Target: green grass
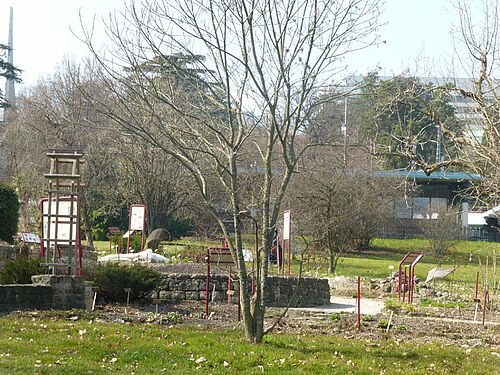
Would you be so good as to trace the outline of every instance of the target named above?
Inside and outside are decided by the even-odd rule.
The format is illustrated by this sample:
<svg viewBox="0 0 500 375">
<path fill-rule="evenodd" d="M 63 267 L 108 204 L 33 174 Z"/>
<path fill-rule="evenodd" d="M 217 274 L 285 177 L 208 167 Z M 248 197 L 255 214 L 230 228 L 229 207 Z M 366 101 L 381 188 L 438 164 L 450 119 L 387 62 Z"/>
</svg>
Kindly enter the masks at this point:
<svg viewBox="0 0 500 375">
<path fill-rule="evenodd" d="M 430 248 L 427 241 L 422 239 L 409 239 L 405 240 L 389 239 L 374 239 L 369 250 L 356 253 L 345 253 L 341 257 L 335 274 L 352 277 L 385 278 L 392 272 L 397 271 L 399 263 L 408 251 L 420 251 L 424 253 L 424 257 L 415 268 L 417 278 L 425 280 L 428 271 L 435 267 L 440 263 L 442 268 L 454 268 L 458 266 L 457 270 L 446 279 L 459 283 L 474 283 L 478 266 L 478 257 L 481 257 L 481 261 L 484 268 L 486 261 L 486 257 L 489 257 L 489 274 L 491 278 L 493 271 L 492 263 L 493 251 L 500 257 L 500 243 L 494 243 L 474 241 L 463 241 L 457 244 L 451 255 L 439 260 L 430 254 Z M 201 258 L 201 249 L 210 246 L 219 246 L 219 242 L 202 242 L 189 239 L 183 239 L 176 241 L 162 243 L 163 251 L 159 252 L 168 257 L 175 256 L 189 252 L 198 259 L 198 253 Z M 317 270 L 319 276 L 327 276 L 327 266 L 326 257 L 315 257 L 310 259 L 310 274 L 315 275 Z M 94 241 L 95 245 L 102 255 L 109 253 L 109 242 L 103 241 Z M 299 274 L 300 261 L 297 259 L 292 262 L 291 273 L 295 275 Z M 251 241 L 253 236 L 245 235 L 245 246 L 253 249 Z M 470 252 L 474 253 L 474 262 L 468 262 Z M 303 272 L 307 270 L 306 262 L 304 257 Z M 184 243 L 190 246 L 178 246 L 179 243 Z M 277 268 L 273 267 L 272 271 L 277 273 Z"/>
<path fill-rule="evenodd" d="M 492 277 L 493 271 L 492 263 L 493 251 L 496 250 L 497 258 L 500 258 L 500 243 L 494 243 L 470 241 L 459 242 L 452 254 L 442 259 L 438 259 L 430 254 L 430 248 L 426 240 L 420 239 L 397 240 L 393 239 L 374 239 L 370 250 L 354 253 L 346 253 L 341 255 L 335 274 L 352 277 L 356 276 L 372 278 L 385 278 L 392 272 L 396 272 L 400 262 L 406 253 L 410 251 L 424 252 L 424 256 L 415 268 L 416 276 L 424 281 L 429 271 L 440 263 L 442 268 L 453 268 L 458 267 L 454 273 L 446 278 L 461 283 L 475 283 L 476 273 L 479 269 L 478 264 L 478 255 L 485 269 L 486 257 L 489 257 L 489 276 Z M 327 275 L 327 264 L 324 258 L 310 258 L 310 270 L 313 274 L 318 265 L 320 275 Z M 292 266 L 292 273 L 297 274 L 299 270 L 299 260 L 296 260 Z M 474 262 L 468 262 L 470 252 L 474 253 Z M 305 263 L 302 270 L 306 270 Z M 389 269 L 390 265 L 394 268 Z"/>
<path fill-rule="evenodd" d="M 494 374 L 500 364 L 500 360 L 487 349 L 479 348 L 466 349 L 434 343 L 396 342 L 392 340 L 348 340 L 333 336 L 273 334 L 265 337 L 264 344 L 251 344 L 246 342 L 241 331 L 213 331 L 190 327 L 168 328 L 155 325 L 143 325 L 107 323 L 85 320 L 72 321 L 61 319 L 2 318 L 0 322 L 0 374 L 99 374 L 103 373 L 130 374 L 166 373 L 171 374 L 292 374 L 365 374 L 394 373 L 417 374 L 438 373 L 461 374 Z"/>
</svg>

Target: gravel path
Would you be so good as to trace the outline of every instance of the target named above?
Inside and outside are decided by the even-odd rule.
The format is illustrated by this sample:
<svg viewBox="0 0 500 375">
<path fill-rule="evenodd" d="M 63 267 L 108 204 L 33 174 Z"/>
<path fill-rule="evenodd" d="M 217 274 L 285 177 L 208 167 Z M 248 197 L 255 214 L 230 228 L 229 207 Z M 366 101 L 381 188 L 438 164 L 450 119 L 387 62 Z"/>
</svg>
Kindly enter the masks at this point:
<svg viewBox="0 0 500 375">
<path fill-rule="evenodd" d="M 338 296 L 331 296 L 330 300 L 331 304 L 309 308 L 291 308 L 290 310 L 302 311 L 321 312 L 327 313 L 346 312 L 357 312 L 357 300 L 354 298 L 349 298 Z M 361 303 L 360 307 L 362 315 L 375 315 L 381 313 L 384 308 L 384 304 L 383 300 L 381 300 L 370 298 L 361 298 Z"/>
</svg>

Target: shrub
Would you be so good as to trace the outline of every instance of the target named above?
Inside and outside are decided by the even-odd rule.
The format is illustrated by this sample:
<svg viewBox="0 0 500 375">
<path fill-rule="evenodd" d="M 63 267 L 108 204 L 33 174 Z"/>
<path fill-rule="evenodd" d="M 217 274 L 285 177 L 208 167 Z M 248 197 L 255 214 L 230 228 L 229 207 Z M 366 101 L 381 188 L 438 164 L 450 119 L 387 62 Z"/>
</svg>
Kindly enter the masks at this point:
<svg viewBox="0 0 500 375">
<path fill-rule="evenodd" d="M 44 267 L 40 265 L 41 261 L 40 259 L 29 259 L 24 256 L 19 256 L 14 260 L 8 261 L 3 269 L 0 273 L 0 284 L 31 284 L 31 276 L 36 275 L 43 274 L 45 269 Z"/>
<path fill-rule="evenodd" d="M 339 321 L 341 320 L 341 316 L 340 313 L 334 313 L 329 315 L 329 319 L 335 321 Z"/>
<path fill-rule="evenodd" d="M 0 183 L 0 240 L 4 240 L 12 244 L 14 235 L 16 235 L 18 229 L 19 209 L 20 204 L 17 196 L 13 189 L 5 185 Z"/>
<path fill-rule="evenodd" d="M 388 322 L 385 320 L 379 320 L 377 323 L 377 327 L 380 328 L 386 329 L 388 326 Z"/>
<path fill-rule="evenodd" d="M 126 301 L 127 294 L 123 289 L 131 287 L 130 300 L 146 298 L 151 291 L 156 288 L 160 280 L 160 274 L 149 267 L 138 264 L 126 265 L 110 262 L 106 262 L 95 267 L 89 274 L 89 279 L 93 281 L 99 292 L 106 300 L 120 302 Z"/>
</svg>

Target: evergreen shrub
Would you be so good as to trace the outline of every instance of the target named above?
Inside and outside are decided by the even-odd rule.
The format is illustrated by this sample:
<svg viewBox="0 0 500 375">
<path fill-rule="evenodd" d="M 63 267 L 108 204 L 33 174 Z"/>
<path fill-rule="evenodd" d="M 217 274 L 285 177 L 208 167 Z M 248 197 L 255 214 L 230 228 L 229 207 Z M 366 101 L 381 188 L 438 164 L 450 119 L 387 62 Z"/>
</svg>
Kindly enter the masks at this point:
<svg viewBox="0 0 500 375">
<path fill-rule="evenodd" d="M 42 259 L 29 259 L 24 256 L 20 255 L 14 260 L 8 261 L 2 271 L 0 271 L 0 284 L 31 284 L 31 276 L 43 274 L 45 269 L 44 267 L 40 265 Z"/>
<path fill-rule="evenodd" d="M 158 272 L 148 267 L 136 263 L 128 265 L 114 262 L 106 262 L 93 268 L 88 275 L 88 279 L 94 283 L 98 290 L 98 293 L 108 301 L 119 302 L 124 302 L 127 298 L 127 292 L 123 289 L 131 287 L 130 300 L 144 299 L 158 286 L 161 277 Z"/>
<path fill-rule="evenodd" d="M 17 234 L 19 214 L 19 206 L 20 206 L 18 198 L 16 194 L 12 188 L 0 183 L 0 239 L 13 244 L 13 237 Z"/>
</svg>

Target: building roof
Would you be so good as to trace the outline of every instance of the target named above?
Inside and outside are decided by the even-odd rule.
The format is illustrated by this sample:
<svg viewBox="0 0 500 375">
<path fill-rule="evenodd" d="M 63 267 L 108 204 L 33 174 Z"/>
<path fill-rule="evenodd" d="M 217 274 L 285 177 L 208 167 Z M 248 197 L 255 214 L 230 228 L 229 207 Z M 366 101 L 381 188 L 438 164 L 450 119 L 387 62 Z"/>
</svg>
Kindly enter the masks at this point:
<svg viewBox="0 0 500 375">
<path fill-rule="evenodd" d="M 397 170 L 389 170 L 387 171 L 377 171 L 373 172 L 373 176 L 388 177 L 395 177 L 411 179 L 422 182 L 430 181 L 437 182 L 441 182 L 439 181 L 448 182 L 475 181 L 481 180 L 481 176 L 477 174 L 472 173 L 458 172 L 434 172 L 427 176 L 422 170 L 417 171 Z"/>
</svg>

